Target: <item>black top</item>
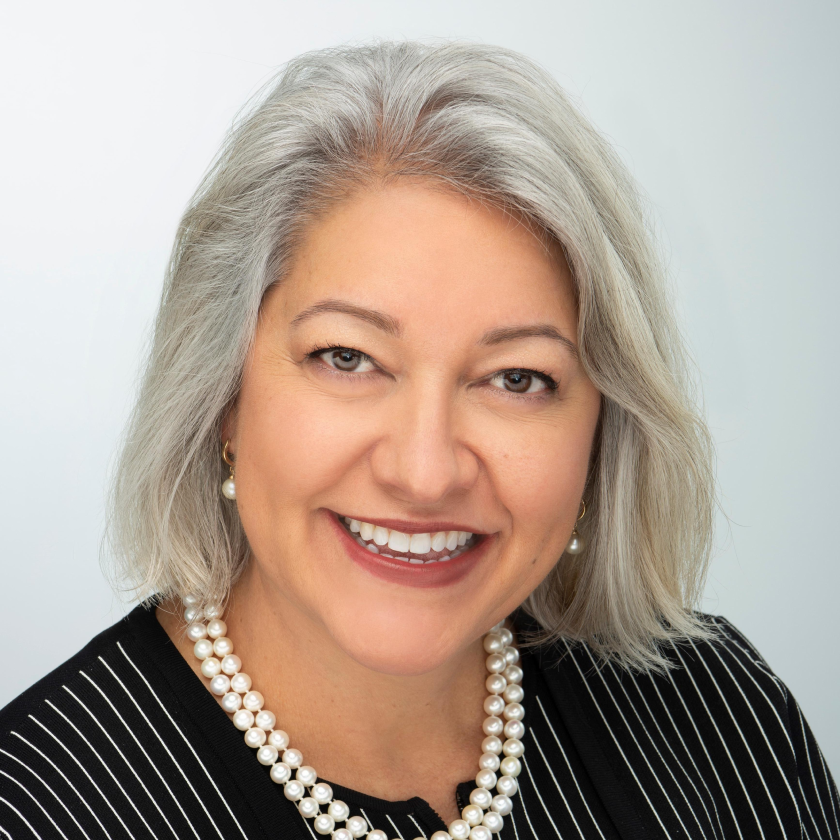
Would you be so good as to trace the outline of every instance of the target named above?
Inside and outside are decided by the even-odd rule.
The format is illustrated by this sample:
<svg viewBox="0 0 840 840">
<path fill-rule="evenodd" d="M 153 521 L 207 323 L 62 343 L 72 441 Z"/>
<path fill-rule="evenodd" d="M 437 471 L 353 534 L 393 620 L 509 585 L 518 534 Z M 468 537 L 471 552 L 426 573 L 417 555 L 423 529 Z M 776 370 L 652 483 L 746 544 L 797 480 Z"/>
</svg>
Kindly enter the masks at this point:
<svg viewBox="0 0 840 840">
<path fill-rule="evenodd" d="M 713 643 L 684 643 L 667 651 L 676 668 L 662 676 L 638 675 L 609 665 L 599 668 L 588 646 L 560 644 L 522 652 L 527 730 L 519 795 L 500 835 L 501 840 L 689 838 L 840 838 L 840 806 L 835 785 L 796 702 L 753 647 L 723 618 L 711 618 L 720 635 Z M 227 838 L 308 840 L 318 837 L 244 742 L 243 737 L 175 648 L 151 611 L 139 607 L 0 712 L 0 838 L 28 839 Z M 446 828 L 443 822 L 422 798 L 389 803 L 334 784 L 335 795 L 389 837 L 411 840 Z M 466 780 L 457 791 L 462 804 L 475 784 Z"/>
</svg>

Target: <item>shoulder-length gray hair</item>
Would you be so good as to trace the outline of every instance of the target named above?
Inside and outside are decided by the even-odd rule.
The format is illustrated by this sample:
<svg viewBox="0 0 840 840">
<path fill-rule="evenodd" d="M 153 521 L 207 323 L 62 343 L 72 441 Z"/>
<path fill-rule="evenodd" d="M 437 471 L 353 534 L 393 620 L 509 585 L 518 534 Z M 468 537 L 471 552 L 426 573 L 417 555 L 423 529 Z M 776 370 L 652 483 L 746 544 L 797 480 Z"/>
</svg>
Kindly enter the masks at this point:
<svg viewBox="0 0 840 840">
<path fill-rule="evenodd" d="M 706 632 L 691 608 L 700 592 L 709 553 L 714 503 L 710 435 L 695 405 L 686 359 L 673 317 L 662 266 L 635 183 L 612 149 L 545 71 L 525 57 L 497 46 L 395 42 L 311 52 L 292 61 L 275 77 L 233 129 L 185 213 L 175 243 L 144 378 L 115 475 L 109 534 L 121 581 L 141 597 L 198 592 L 208 600 L 223 601 L 249 556 L 248 543 L 234 507 L 222 499 L 221 421 L 236 398 L 265 290 L 282 278 L 303 229 L 334 202 L 367 184 L 404 176 L 429 178 L 525 217 L 562 246 L 575 280 L 579 306 L 579 348 L 584 369 L 604 398 L 586 494 L 588 512 L 581 525 L 588 547 L 577 558 L 565 554 L 524 605 L 550 635 L 580 640 L 627 665 L 660 667 L 659 643 Z"/>
</svg>

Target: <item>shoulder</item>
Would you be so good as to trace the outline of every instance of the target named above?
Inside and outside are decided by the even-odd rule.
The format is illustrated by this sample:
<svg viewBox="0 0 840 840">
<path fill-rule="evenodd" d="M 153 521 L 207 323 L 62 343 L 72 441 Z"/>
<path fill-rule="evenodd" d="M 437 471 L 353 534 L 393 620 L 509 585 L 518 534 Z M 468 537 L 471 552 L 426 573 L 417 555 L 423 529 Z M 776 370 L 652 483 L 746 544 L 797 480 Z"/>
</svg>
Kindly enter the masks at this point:
<svg viewBox="0 0 840 840">
<path fill-rule="evenodd" d="M 801 712 L 786 686 L 743 634 L 723 617 L 702 615 L 710 636 L 702 640 L 682 640 L 662 647 L 661 652 L 671 667 L 657 674 L 632 671 L 599 659 L 587 644 L 559 642 L 542 655 L 543 671 L 558 707 L 576 730 L 580 749 L 592 757 L 593 766 L 608 767 L 617 784 L 638 801 L 638 811 L 649 824 L 671 822 L 683 831 L 690 821 L 733 832 L 756 831 L 798 836 L 803 824 L 813 825 L 811 810 L 822 818 L 836 812 L 836 789 Z"/>
</svg>

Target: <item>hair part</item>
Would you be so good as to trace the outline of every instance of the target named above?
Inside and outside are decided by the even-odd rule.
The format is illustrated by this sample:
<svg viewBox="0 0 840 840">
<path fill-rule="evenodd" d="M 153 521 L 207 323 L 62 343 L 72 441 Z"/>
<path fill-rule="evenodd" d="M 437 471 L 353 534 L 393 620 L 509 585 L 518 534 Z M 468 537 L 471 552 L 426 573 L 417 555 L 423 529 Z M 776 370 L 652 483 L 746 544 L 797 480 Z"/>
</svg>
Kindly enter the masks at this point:
<svg viewBox="0 0 840 840">
<path fill-rule="evenodd" d="M 587 515 L 578 525 L 588 544 L 581 556 L 564 555 L 522 606 L 545 630 L 544 637 L 584 641 L 603 657 L 644 669 L 666 667 L 658 646 L 680 638 L 705 636 L 709 632 L 693 609 L 700 594 L 709 557 L 715 500 L 711 437 L 696 404 L 688 360 L 674 317 L 665 272 L 638 188 L 617 155 L 547 72 L 516 52 L 493 46 L 457 43 L 389 42 L 312 52 L 292 60 L 259 95 L 233 129 L 186 210 L 176 236 L 143 379 L 114 477 L 108 532 L 118 584 L 142 599 L 197 592 L 208 601 L 223 602 L 250 553 L 237 512 L 218 492 L 228 471 L 221 457 L 221 426 L 237 395 L 265 292 L 286 274 L 306 228 L 354 191 L 399 178 L 421 178 L 501 207 L 562 248 L 574 280 L 579 309 L 578 345 L 583 368 L 602 396 L 602 410 L 586 489 Z"/>
</svg>

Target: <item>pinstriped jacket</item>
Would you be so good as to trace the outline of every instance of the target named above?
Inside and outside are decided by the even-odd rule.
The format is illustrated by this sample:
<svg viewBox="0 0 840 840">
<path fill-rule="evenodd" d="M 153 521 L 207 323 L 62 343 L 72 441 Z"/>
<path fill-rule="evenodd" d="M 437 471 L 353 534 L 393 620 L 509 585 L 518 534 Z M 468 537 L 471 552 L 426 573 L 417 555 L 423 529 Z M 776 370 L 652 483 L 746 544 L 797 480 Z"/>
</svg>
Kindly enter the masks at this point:
<svg viewBox="0 0 840 840">
<path fill-rule="evenodd" d="M 764 838 L 840 838 L 840 805 L 831 775 L 795 700 L 748 641 L 724 619 L 708 617 L 719 633 L 713 642 L 676 644 L 667 653 L 675 667 L 665 675 L 642 675 L 599 663 L 587 645 L 562 643 L 522 652 L 527 730 L 518 796 L 499 836 L 502 840 L 561 838 L 643 840 L 650 838 Z M 202 838 L 316 838 L 311 826 L 281 793 L 227 717 L 171 643 L 152 612 L 138 608 L 0 712 L 0 838 Z M 429 836 L 445 827 L 439 816 L 419 797 L 400 802 L 381 800 L 336 784 L 333 792 L 374 827 L 402 840 Z M 462 806 L 474 783 L 465 781 L 456 792 Z M 517 613 L 517 627 L 527 629 L 527 618 Z"/>
</svg>

